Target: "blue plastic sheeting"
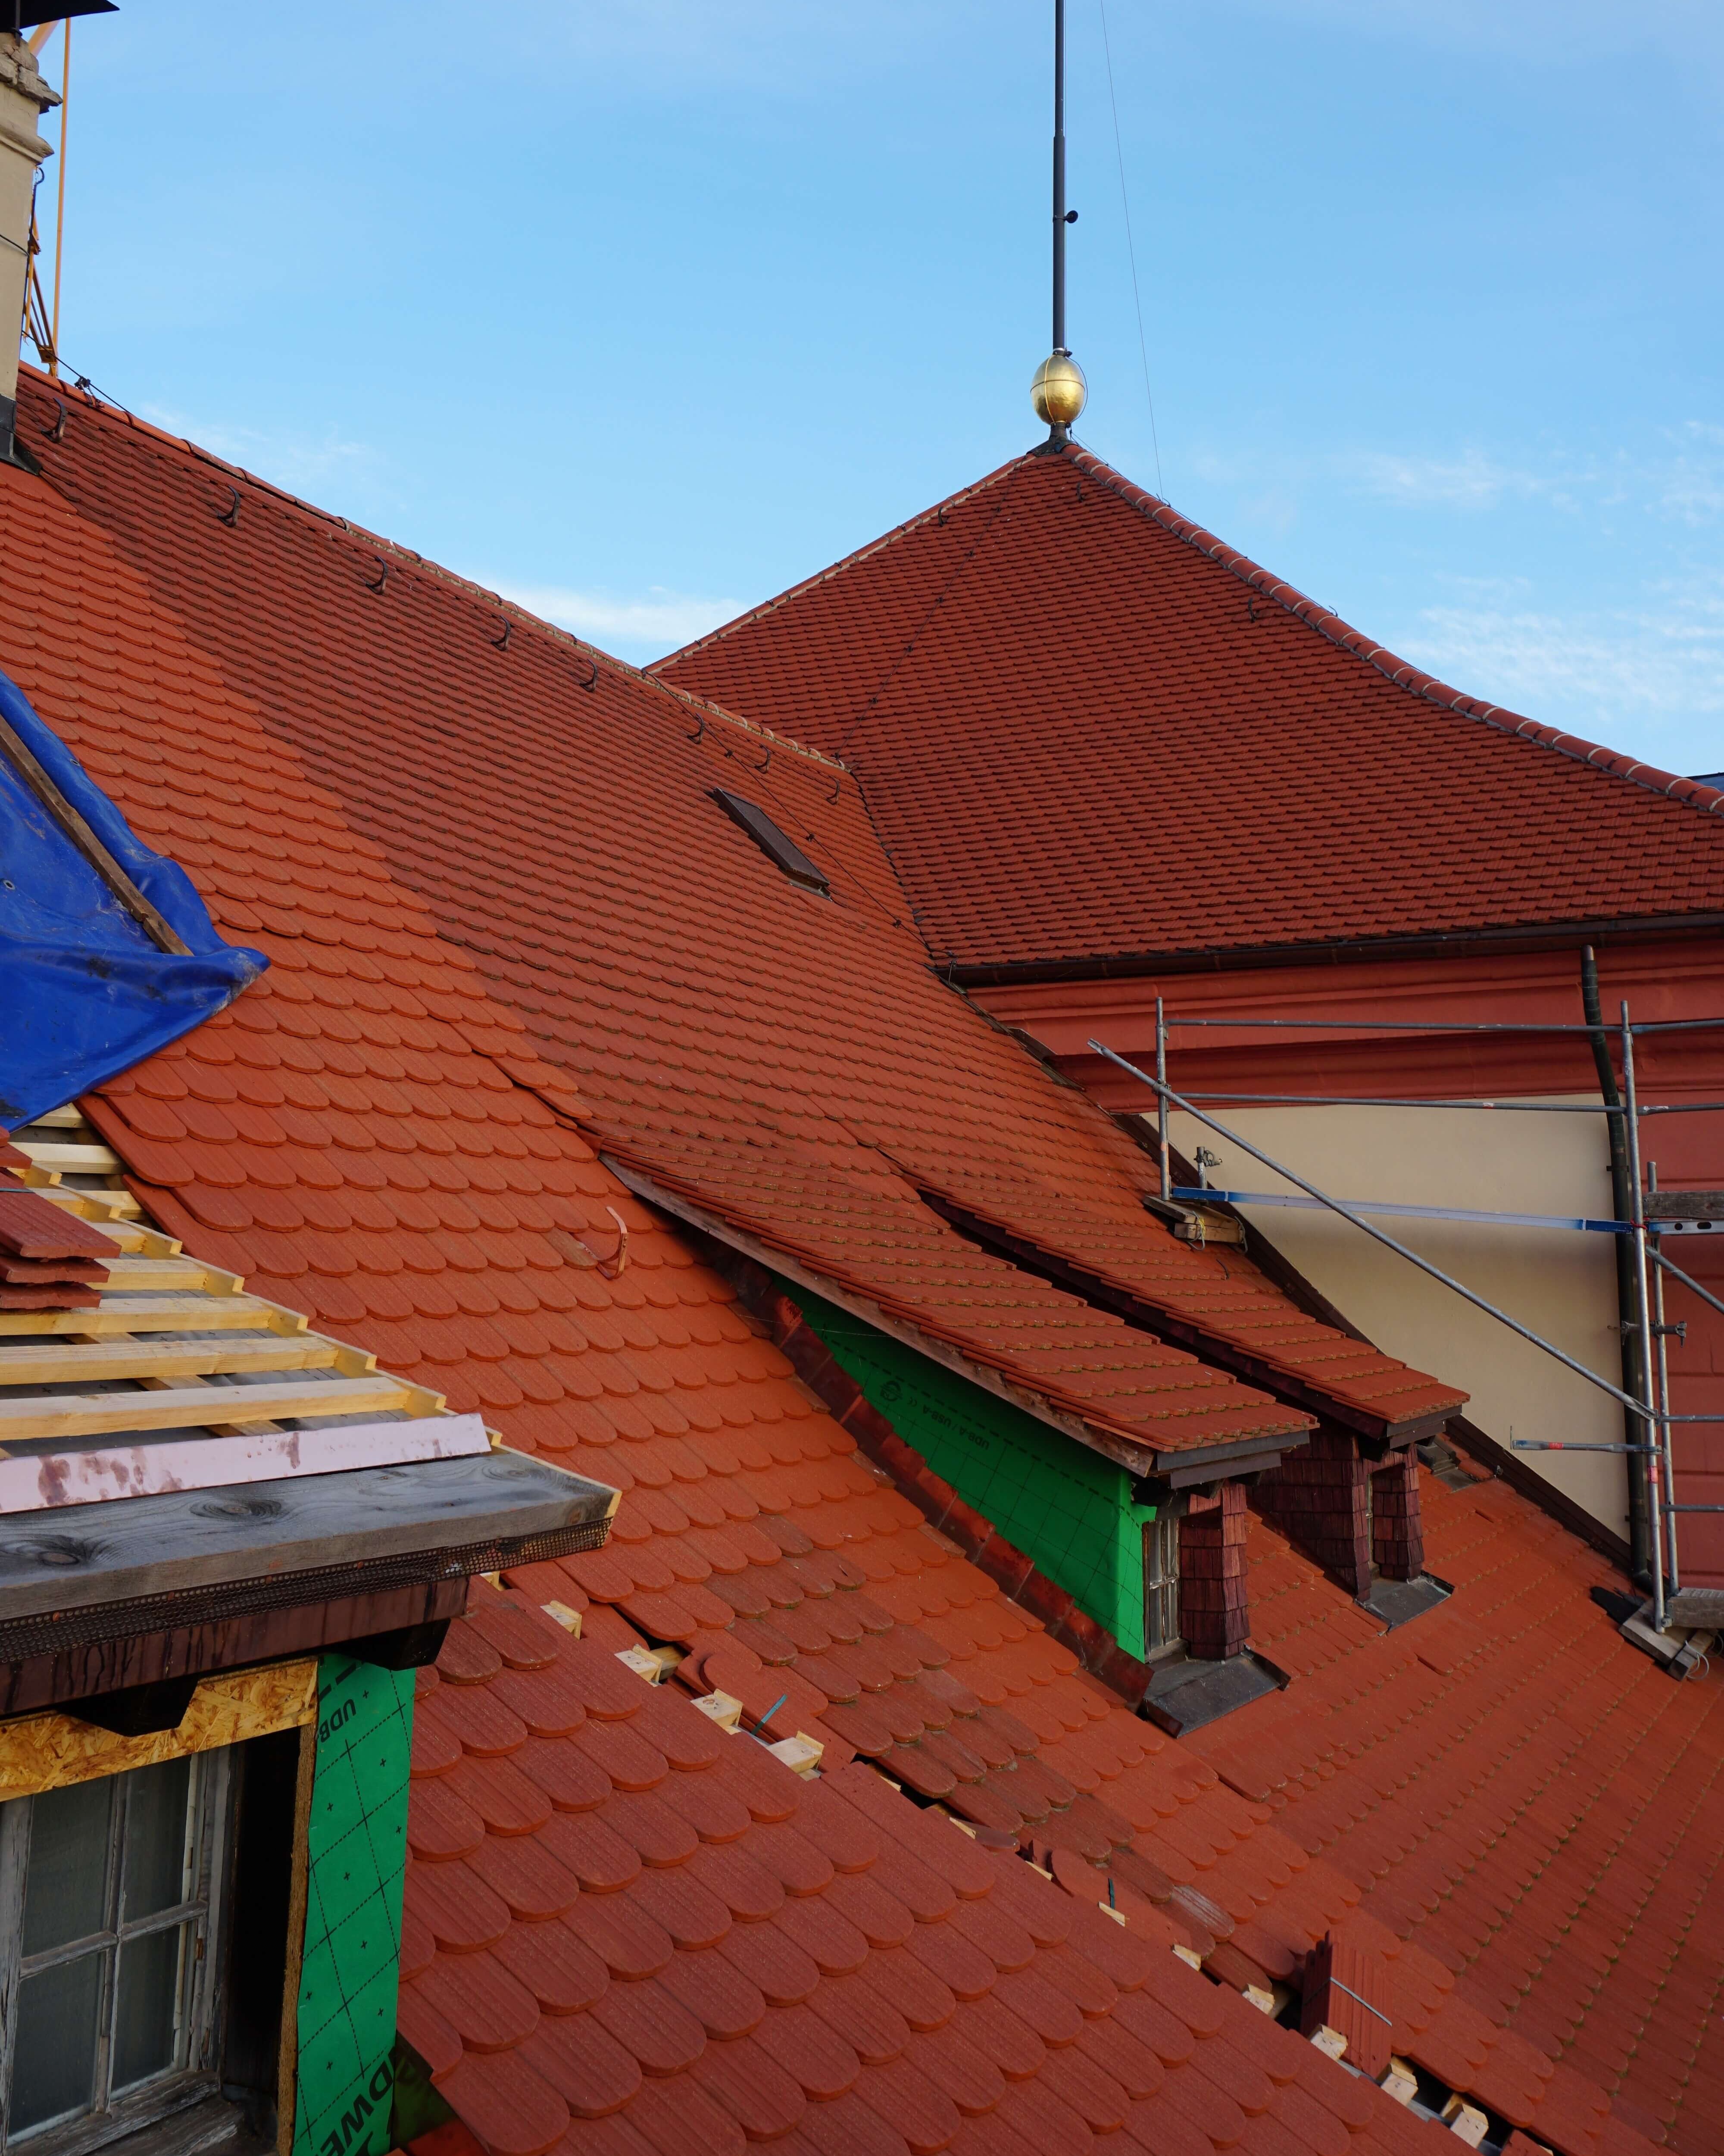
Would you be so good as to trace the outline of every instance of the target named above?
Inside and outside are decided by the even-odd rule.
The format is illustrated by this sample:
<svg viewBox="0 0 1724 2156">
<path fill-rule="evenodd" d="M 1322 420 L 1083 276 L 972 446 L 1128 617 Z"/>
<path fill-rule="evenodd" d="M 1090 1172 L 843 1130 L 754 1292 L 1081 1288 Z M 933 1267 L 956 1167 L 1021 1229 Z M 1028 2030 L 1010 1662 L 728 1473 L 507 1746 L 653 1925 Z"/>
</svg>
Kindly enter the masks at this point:
<svg viewBox="0 0 1724 2156">
<path fill-rule="evenodd" d="M 0 749 L 0 1127 L 13 1129 L 121 1072 L 182 1035 L 229 1003 L 268 966 L 263 953 L 223 942 L 192 882 L 177 865 L 140 844 L 121 814 L 7 677 L 0 673 L 0 711 L 73 807 L 190 949 L 185 956 L 162 952 L 123 906 Z"/>
</svg>

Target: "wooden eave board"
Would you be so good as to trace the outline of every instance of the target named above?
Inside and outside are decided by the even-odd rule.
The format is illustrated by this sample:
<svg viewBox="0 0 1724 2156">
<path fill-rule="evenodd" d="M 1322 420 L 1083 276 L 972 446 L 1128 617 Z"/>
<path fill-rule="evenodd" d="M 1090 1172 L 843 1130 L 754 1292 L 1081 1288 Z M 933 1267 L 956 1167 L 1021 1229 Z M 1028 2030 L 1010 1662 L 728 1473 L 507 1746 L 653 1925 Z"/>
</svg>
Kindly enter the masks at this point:
<svg viewBox="0 0 1724 2156">
<path fill-rule="evenodd" d="M 289 1575 L 546 1533 L 610 1517 L 618 1493 L 537 1460 L 500 1448 L 476 1456 L 136 1498 L 126 1502 L 8 1517 L 0 1541 L 0 1614 L 8 1620 L 49 1615 L 227 1584 L 279 1578 L 290 1599 Z"/>
</svg>

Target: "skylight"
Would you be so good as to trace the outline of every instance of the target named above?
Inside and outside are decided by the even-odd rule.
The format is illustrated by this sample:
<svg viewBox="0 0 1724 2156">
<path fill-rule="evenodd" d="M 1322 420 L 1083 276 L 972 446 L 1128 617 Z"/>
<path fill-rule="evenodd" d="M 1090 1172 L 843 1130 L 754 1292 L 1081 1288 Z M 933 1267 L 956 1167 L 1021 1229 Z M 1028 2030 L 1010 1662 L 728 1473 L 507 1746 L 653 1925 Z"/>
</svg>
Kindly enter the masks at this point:
<svg viewBox="0 0 1724 2156">
<path fill-rule="evenodd" d="M 782 872 L 797 884 L 825 896 L 829 892 L 829 879 L 764 811 L 745 798 L 721 788 L 713 788 L 711 798 L 753 840 Z"/>
</svg>

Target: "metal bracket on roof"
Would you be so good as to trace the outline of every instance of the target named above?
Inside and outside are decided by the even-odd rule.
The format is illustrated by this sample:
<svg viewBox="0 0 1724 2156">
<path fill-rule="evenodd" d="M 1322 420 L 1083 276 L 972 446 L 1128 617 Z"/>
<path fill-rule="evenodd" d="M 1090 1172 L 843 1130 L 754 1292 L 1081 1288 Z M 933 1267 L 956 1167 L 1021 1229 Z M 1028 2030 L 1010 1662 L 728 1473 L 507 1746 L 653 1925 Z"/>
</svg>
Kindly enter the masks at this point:
<svg viewBox="0 0 1724 2156">
<path fill-rule="evenodd" d="M 512 624 L 509 618 L 502 617 L 502 635 L 490 640 L 495 648 L 505 651 L 509 649 Z"/>
<path fill-rule="evenodd" d="M 230 528 L 236 527 L 239 521 L 241 498 L 239 490 L 230 485 L 228 490 L 231 497 L 229 507 L 225 511 L 217 512 L 217 520 Z M 59 425 L 64 426 L 64 408 L 62 405 Z M 52 439 L 59 439 L 57 433 Z"/>
<path fill-rule="evenodd" d="M 45 439 L 51 443 L 59 444 L 64 439 L 67 411 L 67 407 L 63 400 L 56 399 L 57 416 L 53 426 L 43 429 Z"/>
<path fill-rule="evenodd" d="M 596 661 L 590 654 L 582 653 L 587 660 L 590 670 L 588 679 L 578 685 L 589 693 L 596 690 L 598 679 L 598 670 Z"/>
<path fill-rule="evenodd" d="M 387 562 L 380 557 L 374 557 L 379 569 L 379 575 L 376 582 L 367 582 L 367 588 L 380 593 L 386 590 L 388 578 L 389 567 Z"/>
</svg>

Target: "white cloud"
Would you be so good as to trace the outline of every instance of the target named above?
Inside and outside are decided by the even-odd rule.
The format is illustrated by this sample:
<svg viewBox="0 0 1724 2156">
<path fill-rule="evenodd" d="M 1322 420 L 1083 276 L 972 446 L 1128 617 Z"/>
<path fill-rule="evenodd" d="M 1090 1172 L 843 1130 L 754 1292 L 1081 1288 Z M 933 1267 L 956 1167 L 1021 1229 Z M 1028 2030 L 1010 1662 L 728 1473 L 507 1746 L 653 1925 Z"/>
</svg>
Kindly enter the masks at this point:
<svg viewBox="0 0 1724 2156">
<path fill-rule="evenodd" d="M 1724 715 L 1724 575 L 1648 587 L 1638 605 L 1573 617 L 1537 608 L 1512 587 L 1476 585 L 1455 603 L 1424 608 L 1399 647 L 1403 654 L 1468 691 L 1485 684 L 1489 697 L 1529 715 L 1614 743 L 1629 732 L 1646 742 L 1648 756 L 1665 755 L 1678 769 L 1721 762 L 1716 723 L 1696 739 L 1692 725 Z"/>
<path fill-rule="evenodd" d="M 316 501 L 320 489 L 338 477 L 375 474 L 382 464 L 377 452 L 366 444 L 342 439 L 332 425 L 321 434 L 254 429 L 197 418 L 161 406 L 144 405 L 140 415 L 165 431 L 180 437 L 299 497 Z"/>
<path fill-rule="evenodd" d="M 1458 508 L 1492 507 L 1504 495 L 1526 495 L 1547 490 L 1536 475 L 1502 465 L 1474 447 L 1455 457 L 1443 458 L 1380 452 L 1363 452 L 1351 460 L 1353 477 L 1364 490 L 1384 500 L 1419 506 L 1437 506 Z"/>
<path fill-rule="evenodd" d="M 495 587 L 502 596 L 536 614 L 606 648 L 618 645 L 646 649 L 654 656 L 675 649 L 722 624 L 742 611 L 744 603 L 737 599 L 693 595 L 654 585 L 639 595 L 623 596 L 589 590 L 504 583 Z"/>
</svg>

